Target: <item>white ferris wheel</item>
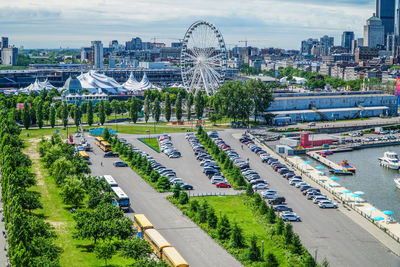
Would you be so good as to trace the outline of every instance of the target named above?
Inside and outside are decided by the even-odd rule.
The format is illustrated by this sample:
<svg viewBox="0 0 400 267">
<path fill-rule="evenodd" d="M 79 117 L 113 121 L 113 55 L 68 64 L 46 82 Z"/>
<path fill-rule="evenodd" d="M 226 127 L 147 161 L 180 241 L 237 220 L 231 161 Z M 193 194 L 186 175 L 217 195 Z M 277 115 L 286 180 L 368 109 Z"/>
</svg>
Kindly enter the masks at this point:
<svg viewBox="0 0 400 267">
<path fill-rule="evenodd" d="M 199 89 L 204 89 L 208 95 L 212 95 L 217 91 L 218 87 L 224 83 L 226 74 L 227 64 L 226 46 L 222 35 L 218 29 L 211 23 L 206 21 L 197 21 L 190 26 L 185 35 L 182 41 L 182 46 L 180 64 L 183 84 L 187 90 L 196 93 Z"/>
</svg>

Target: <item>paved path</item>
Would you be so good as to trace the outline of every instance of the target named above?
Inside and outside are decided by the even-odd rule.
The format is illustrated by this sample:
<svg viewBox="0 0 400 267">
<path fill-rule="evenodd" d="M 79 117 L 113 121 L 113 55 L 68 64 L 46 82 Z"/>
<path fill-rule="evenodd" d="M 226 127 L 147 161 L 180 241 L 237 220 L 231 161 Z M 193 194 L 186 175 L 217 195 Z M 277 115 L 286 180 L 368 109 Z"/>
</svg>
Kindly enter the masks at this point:
<svg viewBox="0 0 400 267">
<path fill-rule="evenodd" d="M 3 266 L 8 266 L 8 262 L 7 251 L 4 249 L 9 247 L 8 246 L 8 245 L 3 234 L 1 234 L 0 237 L 0 265 Z M 1 233 L 3 233 L 4 230 L 5 232 L 5 227 L 4 222 L 0 221 L 0 229 Z M 4 217 L 3 216 L 3 203 L 1 200 L 0 205 L 0 211 L 1 209 L 0 218 Z M 0 198 L 2 198 L 1 191 L 0 189 Z M 1 186 L 0 188 L 1 190 Z"/>
<path fill-rule="evenodd" d="M 144 213 L 155 226 L 155 227 L 182 255 L 191 266 L 243 266 L 234 257 L 227 252 L 188 218 L 182 214 L 179 210 L 166 200 L 166 194 L 161 194 L 157 192 L 133 171 L 129 168 L 116 168 L 111 164 L 116 160 L 111 158 L 106 159 L 102 157 L 103 153 L 94 143 L 93 138 L 89 137 L 88 140 L 95 150 L 89 153 L 92 164 L 90 167 L 92 171 L 92 175 L 99 176 L 107 174 L 112 175 L 116 180 L 120 186 L 130 198 L 133 211 L 126 214 L 133 219 L 133 212 L 140 213 Z M 104 166 L 99 165 L 102 160 Z"/>
<path fill-rule="evenodd" d="M 303 196 L 299 190 L 289 185 L 287 181 L 278 174 L 267 164 L 262 163 L 259 157 L 245 146 L 243 150 L 239 141 L 231 135 L 236 131 L 229 130 L 220 133 L 220 136 L 234 149 L 239 153 L 242 158 L 250 158 L 250 163 L 252 168 L 259 172 L 262 178 L 266 178 L 270 185 L 270 187 L 286 197 L 288 205 L 302 218 L 303 222 L 299 223 L 293 223 L 294 231 L 298 233 L 304 245 L 313 256 L 317 249 L 319 263 L 326 256 L 331 266 L 400 266 L 400 258 L 390 252 L 368 232 L 362 228 L 339 210 L 327 210 L 321 209 Z"/>
</svg>

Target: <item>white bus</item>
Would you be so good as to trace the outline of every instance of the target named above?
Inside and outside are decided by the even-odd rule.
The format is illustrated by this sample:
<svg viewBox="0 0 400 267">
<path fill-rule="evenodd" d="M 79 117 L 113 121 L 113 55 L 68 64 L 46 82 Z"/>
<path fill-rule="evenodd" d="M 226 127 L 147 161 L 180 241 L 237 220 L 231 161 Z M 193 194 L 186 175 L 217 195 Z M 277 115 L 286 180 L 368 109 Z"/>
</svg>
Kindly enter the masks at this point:
<svg viewBox="0 0 400 267">
<path fill-rule="evenodd" d="M 119 187 L 112 187 L 112 189 L 115 195 L 116 204 L 119 208 L 125 212 L 129 210 L 130 206 L 130 202 L 129 198 L 123 190 Z"/>
<path fill-rule="evenodd" d="M 103 176 L 107 183 L 112 187 L 118 187 L 118 185 L 114 178 L 110 175 L 105 175 Z"/>
</svg>

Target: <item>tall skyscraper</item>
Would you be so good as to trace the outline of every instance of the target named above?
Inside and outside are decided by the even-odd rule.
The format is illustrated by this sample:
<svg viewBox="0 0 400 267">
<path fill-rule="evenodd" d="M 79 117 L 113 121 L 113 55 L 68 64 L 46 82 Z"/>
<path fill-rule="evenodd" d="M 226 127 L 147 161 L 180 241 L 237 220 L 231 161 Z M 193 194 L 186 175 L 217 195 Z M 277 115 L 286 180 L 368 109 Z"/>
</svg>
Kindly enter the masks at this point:
<svg viewBox="0 0 400 267">
<path fill-rule="evenodd" d="M 1 46 L 0 48 L 8 48 L 9 44 L 8 43 L 8 37 L 1 37 Z"/>
<path fill-rule="evenodd" d="M 400 36 L 400 0 L 397 0 L 396 3 L 395 16 L 394 31 L 395 35 Z"/>
<path fill-rule="evenodd" d="M 93 65 L 94 69 L 102 69 L 103 67 L 103 53 L 104 53 L 103 49 L 103 45 L 101 41 L 93 41 L 91 42 L 92 46 L 91 57 L 91 62 Z"/>
<path fill-rule="evenodd" d="M 346 48 L 349 53 L 351 50 L 352 39 L 353 41 L 354 39 L 354 32 L 352 31 L 344 31 L 342 35 L 342 41 L 341 46 Z"/>
<path fill-rule="evenodd" d="M 325 55 L 327 55 L 329 51 L 329 50 L 333 45 L 334 47 L 334 37 L 330 37 L 326 35 L 320 38 L 320 43 L 325 49 Z"/>
<path fill-rule="evenodd" d="M 381 19 L 379 19 L 374 13 L 373 16 L 367 20 L 366 24 L 364 27 L 364 46 L 367 46 L 371 48 L 377 48 L 380 46 L 384 46 L 385 44 L 385 34 L 384 36 L 385 29 L 384 25 L 382 23 Z"/>
<path fill-rule="evenodd" d="M 376 18 L 377 16 L 381 20 L 384 27 L 384 35 L 386 36 L 389 34 L 394 33 L 395 21 L 395 16 L 396 10 L 395 12 L 396 6 L 396 0 L 377 0 L 376 3 Z"/>
</svg>

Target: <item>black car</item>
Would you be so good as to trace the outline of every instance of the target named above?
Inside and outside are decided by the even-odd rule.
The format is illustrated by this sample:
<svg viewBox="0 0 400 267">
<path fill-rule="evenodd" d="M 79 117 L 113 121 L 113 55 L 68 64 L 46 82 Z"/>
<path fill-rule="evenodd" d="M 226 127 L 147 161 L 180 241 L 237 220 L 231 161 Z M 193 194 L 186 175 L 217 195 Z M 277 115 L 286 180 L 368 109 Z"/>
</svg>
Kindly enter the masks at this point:
<svg viewBox="0 0 400 267">
<path fill-rule="evenodd" d="M 128 164 L 124 162 L 120 161 L 117 161 L 112 164 L 116 167 L 128 167 Z"/>
<path fill-rule="evenodd" d="M 105 158 L 114 157 L 118 157 L 119 155 L 120 154 L 110 151 L 108 152 L 106 152 L 103 157 Z"/>
<path fill-rule="evenodd" d="M 308 185 L 303 185 L 305 186 L 300 187 L 300 191 L 302 192 L 311 188 L 312 188 L 312 187 Z"/>
<path fill-rule="evenodd" d="M 275 205 L 277 206 L 273 206 L 273 210 L 276 211 L 280 212 L 283 211 L 288 211 L 292 212 L 293 211 L 292 208 L 289 207 L 285 205 Z"/>
<path fill-rule="evenodd" d="M 193 190 L 193 186 L 186 184 L 185 184 L 181 186 L 182 189 L 187 190 Z"/>
<path fill-rule="evenodd" d="M 268 203 L 271 205 L 279 205 L 285 203 L 286 201 L 285 197 L 279 196 L 276 197 L 272 199 L 268 200 Z"/>
</svg>

